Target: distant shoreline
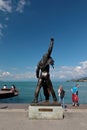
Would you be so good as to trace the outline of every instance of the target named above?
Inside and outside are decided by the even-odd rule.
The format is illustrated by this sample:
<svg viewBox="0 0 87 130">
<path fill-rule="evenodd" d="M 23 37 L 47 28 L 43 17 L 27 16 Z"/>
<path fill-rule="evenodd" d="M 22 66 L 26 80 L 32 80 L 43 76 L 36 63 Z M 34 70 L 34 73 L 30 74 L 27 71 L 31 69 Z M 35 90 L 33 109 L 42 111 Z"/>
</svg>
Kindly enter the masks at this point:
<svg viewBox="0 0 87 130">
<path fill-rule="evenodd" d="M 82 77 L 84 78 L 75 79 L 67 80 L 67 82 L 87 82 L 87 77 Z"/>
</svg>

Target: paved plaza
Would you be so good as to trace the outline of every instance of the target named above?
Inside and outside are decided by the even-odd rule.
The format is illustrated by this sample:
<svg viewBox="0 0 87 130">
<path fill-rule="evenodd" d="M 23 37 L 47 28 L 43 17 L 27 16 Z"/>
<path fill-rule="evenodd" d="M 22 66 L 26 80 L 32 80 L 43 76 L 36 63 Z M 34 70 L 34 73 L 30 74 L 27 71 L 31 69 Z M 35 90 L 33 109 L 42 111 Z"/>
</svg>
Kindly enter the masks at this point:
<svg viewBox="0 0 87 130">
<path fill-rule="evenodd" d="M 27 108 L 28 104 L 23 105 L 23 104 L 18 105 L 14 104 L 15 105 L 9 104 L 10 105 L 6 104 L 0 104 L 0 130 L 87 130 L 87 112 L 86 105 L 84 108 L 84 105 L 78 108 L 73 108 L 69 107 L 64 110 L 64 119 L 60 120 L 30 120 L 28 117 L 28 110 Z"/>
</svg>

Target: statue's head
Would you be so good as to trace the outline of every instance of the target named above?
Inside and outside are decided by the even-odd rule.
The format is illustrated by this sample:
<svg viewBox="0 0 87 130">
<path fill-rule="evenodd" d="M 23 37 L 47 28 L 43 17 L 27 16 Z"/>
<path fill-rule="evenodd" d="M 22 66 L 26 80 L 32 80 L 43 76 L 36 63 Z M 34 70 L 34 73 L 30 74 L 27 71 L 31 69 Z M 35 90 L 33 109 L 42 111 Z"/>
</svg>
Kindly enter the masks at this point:
<svg viewBox="0 0 87 130">
<path fill-rule="evenodd" d="M 50 57 L 48 61 L 48 64 L 52 66 L 54 69 L 54 61 L 52 57 Z"/>
</svg>

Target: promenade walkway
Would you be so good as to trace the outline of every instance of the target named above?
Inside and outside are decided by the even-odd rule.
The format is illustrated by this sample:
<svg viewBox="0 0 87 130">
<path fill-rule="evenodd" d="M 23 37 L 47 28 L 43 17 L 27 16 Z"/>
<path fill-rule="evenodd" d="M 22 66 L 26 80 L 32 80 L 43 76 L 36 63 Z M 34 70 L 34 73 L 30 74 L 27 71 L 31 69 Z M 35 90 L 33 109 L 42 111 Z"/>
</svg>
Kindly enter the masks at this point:
<svg viewBox="0 0 87 130">
<path fill-rule="evenodd" d="M 64 119 L 60 120 L 29 120 L 28 117 L 28 112 L 27 112 L 29 104 L 0 104 L 0 130 L 87 130 L 87 105 L 82 105 L 82 104 L 78 107 L 72 107 L 71 105 L 67 105 L 67 107 L 64 112 Z"/>
</svg>

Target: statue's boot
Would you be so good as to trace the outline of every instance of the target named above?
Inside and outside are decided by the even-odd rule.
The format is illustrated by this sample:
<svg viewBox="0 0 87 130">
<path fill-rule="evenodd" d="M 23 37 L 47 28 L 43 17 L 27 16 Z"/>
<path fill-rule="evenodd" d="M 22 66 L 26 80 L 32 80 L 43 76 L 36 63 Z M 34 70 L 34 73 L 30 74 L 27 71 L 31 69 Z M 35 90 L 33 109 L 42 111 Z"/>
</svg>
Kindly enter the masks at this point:
<svg viewBox="0 0 87 130">
<path fill-rule="evenodd" d="M 31 102 L 34 103 L 38 103 L 38 99 L 37 98 L 33 98 L 35 99 Z"/>
<path fill-rule="evenodd" d="M 57 98 L 54 91 L 53 96 L 53 100 L 56 101 L 57 101 Z"/>
<path fill-rule="evenodd" d="M 58 101 L 57 100 L 56 96 L 55 98 L 53 98 L 54 101 Z"/>
</svg>

